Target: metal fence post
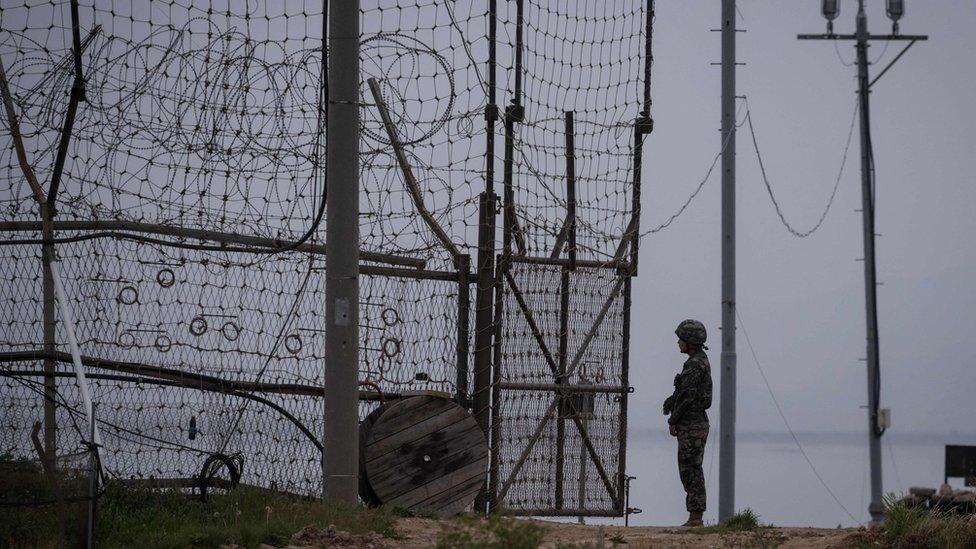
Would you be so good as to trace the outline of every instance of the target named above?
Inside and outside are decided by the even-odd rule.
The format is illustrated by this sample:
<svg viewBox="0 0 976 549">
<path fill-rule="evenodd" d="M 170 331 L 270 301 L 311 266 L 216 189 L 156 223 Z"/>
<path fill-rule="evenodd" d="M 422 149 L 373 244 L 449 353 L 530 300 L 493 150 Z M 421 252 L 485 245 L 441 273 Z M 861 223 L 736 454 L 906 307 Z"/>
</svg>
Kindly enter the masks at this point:
<svg viewBox="0 0 976 549">
<path fill-rule="evenodd" d="M 469 363 L 470 292 L 469 281 L 471 258 L 469 254 L 459 255 L 458 268 L 458 312 L 457 341 L 456 350 L 457 354 L 456 375 L 456 399 L 459 405 L 467 408 L 469 404 L 468 383 Z"/>
<path fill-rule="evenodd" d="M 89 485 L 86 526 L 86 546 L 90 549 L 94 547 L 94 537 L 96 510 L 96 499 L 98 491 L 98 477 L 99 469 L 98 446 L 95 439 L 96 409 L 96 405 L 92 402 L 91 409 L 91 417 L 89 435 L 89 449 L 90 456 Z"/>
</svg>

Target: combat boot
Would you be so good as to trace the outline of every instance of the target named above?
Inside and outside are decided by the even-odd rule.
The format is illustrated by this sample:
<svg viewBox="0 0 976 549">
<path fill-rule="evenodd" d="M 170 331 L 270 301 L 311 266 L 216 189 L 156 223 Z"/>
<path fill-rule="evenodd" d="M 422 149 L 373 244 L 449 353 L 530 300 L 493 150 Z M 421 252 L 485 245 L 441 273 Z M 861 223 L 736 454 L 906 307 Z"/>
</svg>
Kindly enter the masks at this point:
<svg viewBox="0 0 976 549">
<path fill-rule="evenodd" d="M 681 526 L 688 527 L 702 527 L 703 525 L 702 512 L 690 512 L 688 521 Z"/>
</svg>

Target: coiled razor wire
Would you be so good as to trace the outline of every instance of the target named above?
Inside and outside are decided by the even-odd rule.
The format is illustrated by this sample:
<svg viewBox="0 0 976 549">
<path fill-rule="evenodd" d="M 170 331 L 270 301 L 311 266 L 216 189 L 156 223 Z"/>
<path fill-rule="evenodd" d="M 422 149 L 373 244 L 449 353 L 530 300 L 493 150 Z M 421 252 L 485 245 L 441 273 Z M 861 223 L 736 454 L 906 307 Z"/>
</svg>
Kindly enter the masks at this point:
<svg viewBox="0 0 976 549">
<path fill-rule="evenodd" d="M 239 482 L 308 495 L 321 493 L 321 453 L 311 436 L 322 432 L 325 286 L 321 208 L 327 194 L 324 121 L 326 26 L 320 0 L 141 0 L 130 2 L 79 0 L 78 21 L 86 101 L 79 104 L 55 203 L 53 247 L 73 313 L 104 440 L 104 469 L 115 478 L 196 479 L 210 455 L 242 456 Z M 482 0 L 362 1 L 362 79 L 377 78 L 427 209 L 463 254 L 478 255 L 479 201 L 491 165 L 501 186 L 502 147 L 486 154 L 489 137 L 501 143 L 504 129 L 485 118 L 517 100 L 526 116 L 514 129 L 513 208 L 530 256 L 549 256 L 567 212 L 564 111 L 576 114 L 577 254 L 581 260 L 603 261 L 612 256 L 632 217 L 634 191 L 634 122 L 643 107 L 646 1 L 583 1 L 567 4 L 520 0 L 523 18 L 516 17 L 516 2 L 500 2 L 493 14 Z M 360 380 L 388 395 L 427 389 L 454 394 L 468 384 L 474 336 L 460 332 L 462 289 L 454 260 L 420 218 L 369 90 L 363 85 L 360 236 L 365 269 L 360 281 Z M 81 410 L 60 327 L 45 345 L 42 215 L 10 146 L 0 147 L 0 326 L 0 453 L 27 457 L 33 452 L 25 429 L 54 409 L 56 449 L 63 455 L 82 450 L 84 435 L 71 424 Z M 29 0 L 0 6 L 0 49 L 29 162 L 45 186 L 52 180 L 75 70 L 69 0 Z M 624 303 L 614 302 L 574 380 L 621 383 L 625 318 Z M 503 296 L 499 380 L 535 379 L 537 363 L 528 355 L 532 336 L 514 317 L 516 304 L 510 294 Z M 617 282 L 610 269 L 581 270 L 573 293 L 572 354 Z M 618 476 L 622 397 L 603 395 L 589 421 L 591 437 L 610 475 Z M 550 266 L 514 270 L 550 337 L 559 324 L 553 314 Z M 498 403 L 506 441 L 534 427 L 543 393 L 510 394 Z M 548 505 L 547 496 L 531 495 L 547 469 L 531 465 L 515 480 L 507 506 L 524 509 Z M 583 477 L 591 495 L 571 502 L 605 511 L 613 506 L 592 469 L 587 477 L 574 461 L 564 475 Z M 451 276 L 389 276 L 385 260 Z M 500 446 L 500 468 L 511 467 L 513 446 Z M 544 460 L 551 442 L 548 431 L 532 460 Z M 0 134 L 10 143 L 10 122 L 4 114 Z M 498 53 L 491 71 L 485 63 L 490 50 Z M 566 443 L 581 452 L 579 436 Z M 362 416 L 376 404 L 363 400 Z M 458 349 L 470 347 L 466 365 Z M 517 79 L 515 57 L 523 58 Z"/>
</svg>

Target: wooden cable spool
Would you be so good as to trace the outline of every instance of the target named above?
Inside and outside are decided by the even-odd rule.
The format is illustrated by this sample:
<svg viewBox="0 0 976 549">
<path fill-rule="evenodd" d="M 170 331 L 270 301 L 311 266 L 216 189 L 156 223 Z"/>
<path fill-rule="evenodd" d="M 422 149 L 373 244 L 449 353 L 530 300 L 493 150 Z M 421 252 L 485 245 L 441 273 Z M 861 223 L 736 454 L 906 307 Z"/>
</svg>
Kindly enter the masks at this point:
<svg viewBox="0 0 976 549">
<path fill-rule="evenodd" d="M 488 449 L 484 434 L 468 411 L 448 398 L 425 395 L 408 397 L 383 404 L 366 417 L 360 425 L 360 497 L 369 505 L 389 505 L 411 510 L 428 512 L 442 517 L 456 514 L 469 507 L 485 481 L 487 473 Z"/>
</svg>

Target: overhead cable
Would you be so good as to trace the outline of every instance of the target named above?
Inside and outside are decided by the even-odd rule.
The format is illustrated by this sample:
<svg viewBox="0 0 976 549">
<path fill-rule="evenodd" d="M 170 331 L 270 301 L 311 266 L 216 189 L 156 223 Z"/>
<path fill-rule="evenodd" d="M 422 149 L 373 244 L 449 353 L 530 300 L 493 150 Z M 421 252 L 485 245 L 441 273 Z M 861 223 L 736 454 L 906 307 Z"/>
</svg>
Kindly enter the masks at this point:
<svg viewBox="0 0 976 549">
<path fill-rule="evenodd" d="M 839 185 L 843 175 L 852 139 L 853 131 L 857 117 L 858 107 L 856 102 L 849 129 L 839 169 L 829 199 L 818 220 L 812 227 L 806 230 L 800 230 L 796 228 L 787 220 L 775 195 L 766 172 L 765 166 L 759 149 L 758 142 L 751 117 L 751 111 L 747 108 L 746 118 L 765 187 L 770 199 L 781 222 L 790 233 L 796 237 L 803 238 L 810 236 L 821 227 L 834 202 Z M 745 102 L 748 106 L 748 98 Z"/>
<path fill-rule="evenodd" d="M 808 465 L 815 476 L 830 496 L 847 515 L 853 521 L 859 524 L 861 523 L 843 504 L 826 482 L 815 466 L 803 447 L 787 419 L 783 410 L 767 378 L 752 344 L 737 307 L 736 310 L 736 316 L 753 358 L 761 377 L 783 423 L 793 440 L 800 453 Z"/>
</svg>

